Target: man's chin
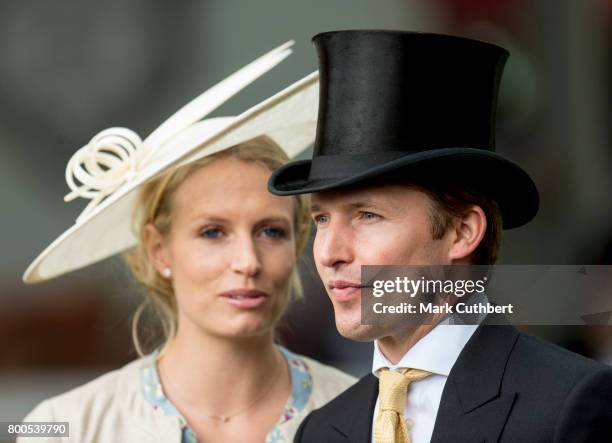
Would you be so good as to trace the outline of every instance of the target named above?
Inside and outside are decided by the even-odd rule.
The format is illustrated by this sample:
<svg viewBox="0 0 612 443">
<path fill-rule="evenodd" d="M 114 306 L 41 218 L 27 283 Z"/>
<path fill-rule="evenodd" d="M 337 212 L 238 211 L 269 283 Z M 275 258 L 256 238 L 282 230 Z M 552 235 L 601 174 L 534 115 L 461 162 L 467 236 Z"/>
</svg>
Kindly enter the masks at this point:
<svg viewBox="0 0 612 443">
<path fill-rule="evenodd" d="M 351 340 L 361 342 L 370 342 L 376 340 L 378 336 L 384 334 L 376 326 L 368 325 L 363 325 L 359 322 L 343 321 L 336 319 L 336 326 L 340 334 L 344 337 Z"/>
</svg>

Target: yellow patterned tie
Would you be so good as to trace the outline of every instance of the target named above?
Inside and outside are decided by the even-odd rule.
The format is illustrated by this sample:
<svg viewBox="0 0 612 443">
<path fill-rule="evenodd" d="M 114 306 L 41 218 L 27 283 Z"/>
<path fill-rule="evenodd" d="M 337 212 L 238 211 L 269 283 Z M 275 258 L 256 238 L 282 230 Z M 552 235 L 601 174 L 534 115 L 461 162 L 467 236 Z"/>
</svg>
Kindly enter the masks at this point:
<svg viewBox="0 0 612 443">
<path fill-rule="evenodd" d="M 405 408 L 407 391 L 411 382 L 423 379 L 431 374 L 430 372 L 417 369 L 406 369 L 401 373 L 383 368 L 379 372 L 379 398 L 378 396 L 379 407 L 378 414 L 374 422 L 373 433 L 375 443 L 411 443 L 411 439 L 408 432 L 408 427 L 405 421 L 403 413 Z"/>
</svg>

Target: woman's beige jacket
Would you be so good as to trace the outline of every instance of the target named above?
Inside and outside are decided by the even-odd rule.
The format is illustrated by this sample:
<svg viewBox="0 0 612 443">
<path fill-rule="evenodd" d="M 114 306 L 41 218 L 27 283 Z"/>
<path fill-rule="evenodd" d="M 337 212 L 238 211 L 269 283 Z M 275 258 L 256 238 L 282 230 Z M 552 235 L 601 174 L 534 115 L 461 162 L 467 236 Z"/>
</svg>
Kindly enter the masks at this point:
<svg viewBox="0 0 612 443">
<path fill-rule="evenodd" d="M 145 357 L 131 362 L 119 369 L 112 371 L 70 391 L 43 401 L 25 418 L 23 422 L 69 422 L 70 438 L 19 437 L 16 443 L 63 443 L 67 442 L 90 443 L 116 443 L 120 442 L 149 443 L 157 442 L 170 443 L 181 443 L 181 431 L 178 417 L 165 416 L 155 411 L 151 404 L 147 402 L 142 391 L 140 376 Z M 334 368 L 324 365 L 306 357 L 300 356 L 307 364 L 312 376 L 312 391 L 308 403 L 299 414 L 287 423 L 291 428 L 291 436 L 295 433 L 300 423 L 310 411 L 322 406 L 354 383 L 354 378 Z"/>
</svg>

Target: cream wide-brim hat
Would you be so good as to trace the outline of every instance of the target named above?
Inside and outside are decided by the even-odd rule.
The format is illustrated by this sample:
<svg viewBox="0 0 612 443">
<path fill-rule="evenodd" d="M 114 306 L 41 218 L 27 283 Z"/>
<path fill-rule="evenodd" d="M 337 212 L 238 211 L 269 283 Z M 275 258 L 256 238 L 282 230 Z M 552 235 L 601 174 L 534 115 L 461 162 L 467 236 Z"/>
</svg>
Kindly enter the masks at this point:
<svg viewBox="0 0 612 443">
<path fill-rule="evenodd" d="M 111 128 L 101 132 L 71 158 L 66 171 L 66 179 L 72 191 L 64 199 L 68 201 L 78 196 L 93 199 L 72 226 L 55 240 L 32 262 L 23 275 L 24 283 L 38 283 L 84 267 L 134 247 L 138 241 L 132 229 L 132 214 L 140 186 L 171 168 L 178 167 L 265 134 L 282 147 L 291 159 L 311 145 L 315 136 L 318 101 L 318 73 L 314 72 L 278 93 L 237 116 L 201 119 L 290 54 L 292 42 L 288 42 L 256 60 L 205 92 L 168 119 L 142 142 L 134 132 L 124 128 Z"/>
</svg>

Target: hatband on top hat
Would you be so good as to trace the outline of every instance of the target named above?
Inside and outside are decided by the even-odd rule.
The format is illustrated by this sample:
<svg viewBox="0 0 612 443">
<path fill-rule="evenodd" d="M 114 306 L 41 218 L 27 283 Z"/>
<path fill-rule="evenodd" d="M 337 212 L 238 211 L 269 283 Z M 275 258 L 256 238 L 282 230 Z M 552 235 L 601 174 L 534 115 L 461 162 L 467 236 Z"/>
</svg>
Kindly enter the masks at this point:
<svg viewBox="0 0 612 443">
<path fill-rule="evenodd" d="M 499 46 L 475 40 L 445 35 L 412 32 L 355 30 L 321 33 L 312 38 L 319 55 L 320 93 L 317 130 L 312 159 L 288 163 L 275 171 L 268 182 L 269 191 L 277 195 L 291 195 L 329 190 L 398 175 L 407 180 L 425 177 L 430 181 L 447 182 L 469 187 L 493 197 L 501 208 L 504 229 L 522 226 L 535 216 L 539 205 L 538 191 L 531 177 L 517 164 L 495 152 L 495 117 L 498 91 L 504 65 L 509 53 Z"/>
</svg>

